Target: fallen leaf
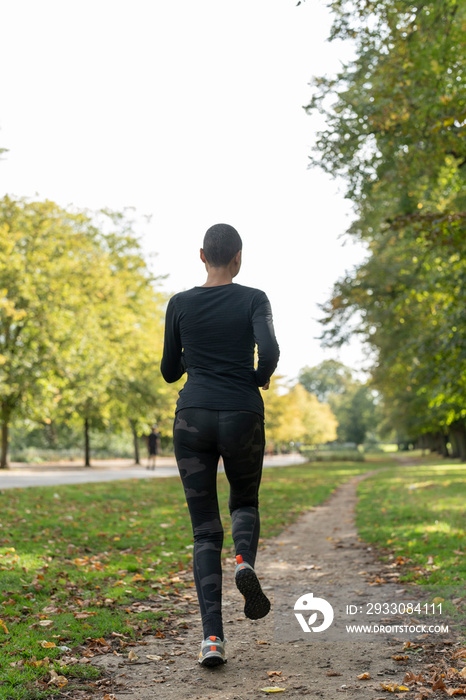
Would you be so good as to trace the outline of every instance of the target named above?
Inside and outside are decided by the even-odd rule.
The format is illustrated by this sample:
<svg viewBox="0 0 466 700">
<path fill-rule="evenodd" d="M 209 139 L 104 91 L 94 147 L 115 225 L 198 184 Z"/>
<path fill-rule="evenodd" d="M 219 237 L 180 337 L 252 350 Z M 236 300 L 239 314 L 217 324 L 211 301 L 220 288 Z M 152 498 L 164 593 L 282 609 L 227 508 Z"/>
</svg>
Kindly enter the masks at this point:
<svg viewBox="0 0 466 700">
<path fill-rule="evenodd" d="M 153 661 L 158 661 L 162 660 L 162 656 L 156 655 L 146 655 L 146 658 Z"/>
<path fill-rule="evenodd" d="M 287 689 L 274 686 L 269 686 L 271 687 L 266 687 L 259 689 L 262 691 L 268 693 L 284 692 Z"/>
<path fill-rule="evenodd" d="M 53 642 L 48 642 L 45 640 L 44 640 L 40 642 L 41 647 L 44 648 L 52 648 L 56 647 L 56 644 Z"/>
<path fill-rule="evenodd" d="M 390 684 L 381 682 L 380 684 L 383 689 L 391 692 L 395 692 L 396 688 L 397 688 L 396 684 Z"/>
<path fill-rule="evenodd" d="M 385 690 L 392 692 L 399 691 L 409 691 L 410 689 L 408 687 L 394 683 L 380 683 L 381 687 Z"/>
<path fill-rule="evenodd" d="M 371 676 L 369 672 L 365 672 L 357 676 L 358 680 L 366 680 L 371 679 Z"/>
<path fill-rule="evenodd" d="M 44 659 L 38 660 L 37 660 L 36 656 L 33 656 L 31 660 L 26 661 L 26 665 L 35 667 L 36 668 L 40 668 L 41 666 L 45 666 L 49 664 L 50 662 L 49 658 L 45 657 Z"/>
<path fill-rule="evenodd" d="M 135 574 L 132 578 L 131 581 L 134 582 L 143 581 L 147 580 L 143 576 L 139 574 Z"/>
<path fill-rule="evenodd" d="M 427 700 L 429 696 L 433 694 L 433 692 L 431 689 L 424 687 L 420 687 L 419 690 L 418 694 L 416 695 L 414 700 Z"/>
<path fill-rule="evenodd" d="M 466 678 L 466 667 L 464 667 L 459 673 L 460 676 L 464 678 Z"/>
<path fill-rule="evenodd" d="M 43 620 L 39 621 L 38 625 L 42 627 L 49 627 L 53 625 L 54 624 L 52 620 Z"/>
<path fill-rule="evenodd" d="M 130 661 L 135 661 L 139 658 L 134 651 L 135 650 L 131 650 L 128 655 L 129 662 Z"/>
<path fill-rule="evenodd" d="M 412 671 L 406 673 L 403 679 L 403 683 L 408 685 L 420 682 L 418 683 L 423 683 L 425 682 L 421 674 L 417 675 L 416 676 Z M 409 657 L 405 657 L 403 658 L 407 658 Z M 391 657 L 394 658 L 396 657 Z"/>
<path fill-rule="evenodd" d="M 444 679 L 440 677 L 433 683 L 432 688 L 433 691 L 438 690 L 445 689 L 445 684 L 443 680 Z"/>
<path fill-rule="evenodd" d="M 403 650 L 408 649 L 415 649 L 420 647 L 420 645 L 419 644 L 415 644 L 409 641 L 405 641 L 403 645 Z"/>
<path fill-rule="evenodd" d="M 267 671 L 267 675 L 270 677 L 275 676 L 280 676 L 282 673 L 282 671 Z"/>
<path fill-rule="evenodd" d="M 3 621 L 3 620 L 0 619 L 0 628 L 2 628 L 6 634 L 10 634 L 9 633 L 8 629 Z"/>
<path fill-rule="evenodd" d="M 67 685 L 68 681 L 66 677 L 58 675 L 52 668 L 50 671 L 51 676 L 51 680 L 48 683 L 48 685 L 55 685 L 58 687 L 63 687 Z"/>
<path fill-rule="evenodd" d="M 460 695 L 466 695 L 466 688 L 462 687 L 458 687 L 460 688 L 445 688 L 446 692 L 449 696 Z"/>
<path fill-rule="evenodd" d="M 330 677 L 337 676 L 341 676 L 342 674 L 333 670 L 330 670 L 326 672 L 326 675 Z"/>
</svg>

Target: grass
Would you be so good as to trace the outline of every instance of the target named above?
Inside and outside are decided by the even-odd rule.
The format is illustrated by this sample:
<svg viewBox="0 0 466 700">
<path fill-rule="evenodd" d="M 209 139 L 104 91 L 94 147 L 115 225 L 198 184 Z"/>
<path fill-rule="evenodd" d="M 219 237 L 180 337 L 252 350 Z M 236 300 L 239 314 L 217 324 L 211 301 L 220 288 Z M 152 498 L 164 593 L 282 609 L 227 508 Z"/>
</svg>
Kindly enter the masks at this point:
<svg viewBox="0 0 466 700">
<path fill-rule="evenodd" d="M 148 631 L 162 636 L 176 633 L 180 611 L 190 605 L 195 594 L 189 569 L 192 556 L 191 526 L 180 482 L 177 478 L 167 478 L 6 490 L 0 493 L 1 522 L 0 539 L 0 700 L 28 700 L 51 697 L 63 691 L 60 685 L 49 684 L 53 672 L 67 680 L 66 692 L 98 677 L 99 670 L 83 662 L 105 649 L 127 654 L 129 645 Z M 325 500 L 339 483 L 367 470 L 366 464 L 345 462 L 328 465 L 307 465 L 265 470 L 261 490 L 262 538 L 274 536 L 306 509 Z M 218 483 L 225 533 L 225 556 L 233 552 L 226 505 L 228 488 L 224 474 L 219 474 Z"/>
<path fill-rule="evenodd" d="M 162 636 L 180 635 L 180 612 L 190 609 L 195 599 L 190 568 L 192 556 L 191 528 L 180 480 L 173 478 L 6 490 L 0 493 L 0 700 L 43 700 L 93 684 L 101 672 L 86 661 L 101 652 L 113 651 L 127 656 L 132 644 L 146 633 Z M 385 556 L 403 561 L 403 580 L 446 587 L 464 585 L 466 569 L 464 546 L 466 528 L 464 502 L 466 467 L 452 461 L 425 458 L 420 466 L 390 466 L 360 484 L 357 517 L 361 538 L 380 547 Z M 376 467 L 388 466 L 382 454 L 369 463 L 353 462 L 318 463 L 265 470 L 261 490 L 261 535 L 263 539 L 276 535 L 306 509 L 324 501 L 339 483 Z M 225 534 L 225 557 L 233 554 L 227 507 L 228 488 L 224 474 L 219 474 L 218 483 Z M 67 680 L 66 687 L 50 684 L 54 674 Z"/>
<path fill-rule="evenodd" d="M 466 637 L 465 620 L 466 599 L 465 594 L 466 572 L 466 512 L 465 505 L 466 483 L 466 466 L 453 461 L 430 457 L 420 457 L 420 464 L 393 467 L 361 482 L 358 488 L 357 525 L 362 539 L 382 549 L 383 556 L 399 569 L 401 575 L 398 581 L 417 584 L 425 588 L 427 600 L 442 602 L 443 609 L 452 622 L 457 619 L 459 626 L 454 625 L 461 637 Z"/>
<path fill-rule="evenodd" d="M 359 502 L 357 512 L 357 520 L 360 536 L 366 541 L 386 548 L 396 555 L 409 558 L 410 566 L 403 579 L 425 584 L 452 585 L 466 581 L 466 552 L 465 548 L 466 522 L 465 496 L 466 492 L 466 466 L 453 461 L 441 460 L 429 461 L 427 457 L 420 465 L 394 467 L 388 473 L 384 471 L 362 482 L 359 486 Z"/>
</svg>

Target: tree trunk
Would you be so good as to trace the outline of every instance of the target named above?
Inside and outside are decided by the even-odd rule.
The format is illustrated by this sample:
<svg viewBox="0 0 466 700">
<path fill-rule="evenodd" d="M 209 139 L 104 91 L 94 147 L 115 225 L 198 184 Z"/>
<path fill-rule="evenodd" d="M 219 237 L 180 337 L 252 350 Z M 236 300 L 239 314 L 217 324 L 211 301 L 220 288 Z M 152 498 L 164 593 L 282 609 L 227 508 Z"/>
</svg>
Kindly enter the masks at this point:
<svg viewBox="0 0 466 700">
<path fill-rule="evenodd" d="M 54 421 L 48 423 L 44 422 L 44 428 L 48 447 L 52 449 L 57 447 L 57 438 L 56 425 Z"/>
<path fill-rule="evenodd" d="M 140 465 L 139 442 L 136 427 L 136 421 L 132 419 L 129 420 L 133 437 L 134 449 L 134 455 L 135 463 L 136 465 Z"/>
<path fill-rule="evenodd" d="M 437 449 L 438 453 L 442 455 L 444 457 L 448 457 L 449 455 L 447 444 L 447 437 L 443 432 L 439 431 L 436 436 L 437 445 Z"/>
<path fill-rule="evenodd" d="M 91 467 L 90 460 L 90 449 L 89 426 L 89 420 L 86 416 L 84 423 L 84 427 L 85 449 L 85 467 Z"/>
<path fill-rule="evenodd" d="M 457 459 L 455 458 L 459 458 L 460 454 L 459 445 L 457 437 L 455 430 L 452 430 L 450 426 L 449 438 L 451 445 L 451 457 Z"/>
<path fill-rule="evenodd" d="M 9 419 L 10 415 L 7 407 L 4 405 L 2 406 L 1 421 L 1 448 L 0 465 L 0 469 L 5 469 L 9 468 L 8 452 L 9 446 Z"/>
<path fill-rule="evenodd" d="M 462 462 L 466 462 L 466 424 L 458 422 L 451 426 L 456 438 L 458 449 L 458 454 L 459 458 Z"/>
<path fill-rule="evenodd" d="M 415 444 L 416 448 L 421 449 L 422 451 L 423 457 L 425 452 L 428 448 L 427 446 L 427 442 L 425 434 L 422 434 L 417 440 Z"/>
<path fill-rule="evenodd" d="M 425 449 L 431 451 L 429 452 L 433 452 L 436 451 L 436 447 L 437 447 L 434 435 L 434 434 L 430 432 L 428 433 L 424 433 L 425 445 Z"/>
</svg>

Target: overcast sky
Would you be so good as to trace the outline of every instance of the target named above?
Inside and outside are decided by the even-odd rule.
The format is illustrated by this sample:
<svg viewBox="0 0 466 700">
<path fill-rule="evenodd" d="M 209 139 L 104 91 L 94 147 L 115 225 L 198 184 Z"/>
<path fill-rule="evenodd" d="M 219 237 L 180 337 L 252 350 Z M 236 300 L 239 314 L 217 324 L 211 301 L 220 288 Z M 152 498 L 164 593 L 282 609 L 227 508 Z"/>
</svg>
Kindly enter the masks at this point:
<svg viewBox="0 0 466 700">
<path fill-rule="evenodd" d="M 341 351 L 322 349 L 316 337 L 320 333 L 318 305 L 328 298 L 333 282 L 364 257 L 363 248 L 341 238 L 351 221 L 351 206 L 343 197 L 344 185 L 307 166 L 319 120 L 308 117 L 302 108 L 310 99 L 312 76 L 335 72 L 350 55 L 350 47 L 326 42 L 331 21 L 323 2 L 312 0 L 296 7 L 296 0 L 125 0 L 8 0 L 1 4 L 0 81 L 0 145 L 10 149 L 0 164 L 0 195 L 35 196 L 90 209 L 135 207 L 138 216 L 151 215 L 150 224 L 141 227 L 146 251 L 158 253 L 153 265 L 159 274 L 168 276 L 162 287 L 172 293 L 204 282 L 204 271 L 198 256 L 204 232 L 213 223 L 226 222 L 236 227 L 243 239 L 243 268 L 236 282 L 264 289 L 271 300 L 281 353 L 279 372 L 293 379 L 301 367 L 334 357 L 358 369 L 365 360 L 357 343 Z"/>
</svg>

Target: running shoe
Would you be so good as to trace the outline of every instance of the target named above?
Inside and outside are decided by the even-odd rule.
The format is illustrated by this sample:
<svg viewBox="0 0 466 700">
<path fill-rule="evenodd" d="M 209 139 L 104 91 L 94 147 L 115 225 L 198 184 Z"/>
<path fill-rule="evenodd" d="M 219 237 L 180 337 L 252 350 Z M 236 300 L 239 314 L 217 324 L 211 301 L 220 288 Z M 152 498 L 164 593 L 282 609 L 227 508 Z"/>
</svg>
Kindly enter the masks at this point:
<svg viewBox="0 0 466 700">
<path fill-rule="evenodd" d="M 206 667 L 212 667 L 226 663 L 225 650 L 225 640 L 222 641 L 219 637 L 210 636 L 201 642 L 201 650 L 199 654 L 199 663 Z"/>
<path fill-rule="evenodd" d="M 237 564 L 235 572 L 235 580 L 237 588 L 243 596 L 245 602 L 244 611 L 245 616 L 253 620 L 262 618 L 267 615 L 270 610 L 271 605 L 269 600 L 262 590 L 260 583 L 254 570 L 251 566 L 243 561 L 242 555 L 236 555 Z"/>
</svg>

